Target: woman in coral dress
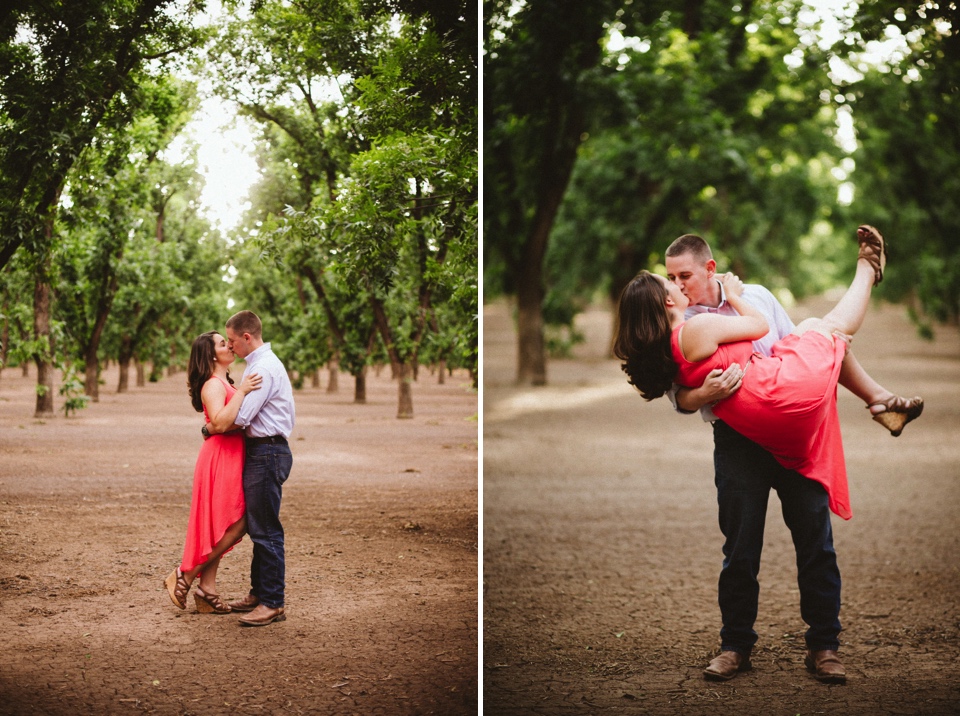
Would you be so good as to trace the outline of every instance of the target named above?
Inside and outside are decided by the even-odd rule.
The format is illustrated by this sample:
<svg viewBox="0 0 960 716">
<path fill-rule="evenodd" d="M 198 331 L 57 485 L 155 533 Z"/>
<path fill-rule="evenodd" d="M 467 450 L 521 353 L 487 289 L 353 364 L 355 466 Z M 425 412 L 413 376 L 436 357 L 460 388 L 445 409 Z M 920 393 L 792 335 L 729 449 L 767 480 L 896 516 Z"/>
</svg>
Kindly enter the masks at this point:
<svg viewBox="0 0 960 716">
<path fill-rule="evenodd" d="M 764 316 L 740 297 L 744 286 L 735 276 L 723 280 L 727 298 L 740 316 L 727 316 L 705 313 L 684 320 L 688 300 L 676 285 L 659 276 L 643 271 L 624 290 L 620 301 L 614 350 L 634 386 L 649 400 L 662 396 L 674 384 L 698 388 L 710 371 L 736 363 L 745 366 L 741 387 L 731 396 L 712 407 L 714 414 L 740 433 L 768 450 L 782 465 L 822 484 L 828 493 L 830 509 L 845 520 L 852 516 L 836 401 L 836 386 L 849 341 L 863 322 L 872 288 L 881 279 L 885 263 L 885 247 L 880 233 L 867 225 L 858 229 L 860 248 L 855 279 L 837 305 L 823 319 L 811 318 L 798 325 L 794 333 L 776 343 L 770 358 L 754 353 L 751 342 L 764 336 L 769 329 Z"/>
<path fill-rule="evenodd" d="M 181 564 L 163 582 L 173 603 L 181 609 L 185 608 L 187 595 L 194 580 L 199 577 L 199 583 L 194 595 L 198 612 L 221 614 L 231 612 L 230 608 L 221 600 L 216 587 L 216 575 L 221 557 L 240 541 L 246 530 L 244 494 L 242 484 L 244 457 L 244 438 L 241 430 L 229 433 L 213 435 L 203 443 L 196 462 L 190 514 Z M 233 424 L 245 395 L 259 388 L 261 379 L 256 373 L 246 376 L 238 388 L 234 387 L 227 370 L 235 358 L 224 337 L 213 331 L 200 335 L 193 343 L 189 363 L 188 386 L 194 409 L 204 412 L 207 423 L 227 427 Z"/>
</svg>

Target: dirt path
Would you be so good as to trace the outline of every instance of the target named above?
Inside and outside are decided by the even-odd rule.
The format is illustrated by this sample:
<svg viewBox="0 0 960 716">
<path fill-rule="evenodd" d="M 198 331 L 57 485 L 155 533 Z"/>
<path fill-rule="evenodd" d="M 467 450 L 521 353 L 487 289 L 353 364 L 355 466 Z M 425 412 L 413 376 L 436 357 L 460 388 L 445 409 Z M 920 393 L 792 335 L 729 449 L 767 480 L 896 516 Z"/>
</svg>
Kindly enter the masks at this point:
<svg viewBox="0 0 960 716">
<path fill-rule="evenodd" d="M 182 375 L 115 395 L 116 373 L 108 370 L 101 400 L 70 419 L 33 420 L 33 380 L 12 369 L 0 376 L 0 688 L 0 714 L 470 714 L 477 705 L 477 399 L 464 372 L 440 385 L 425 371 L 414 388 L 415 419 L 396 420 L 396 386 L 385 378 L 370 377 L 367 406 L 352 405 L 352 383 L 342 378 L 339 395 L 309 388 L 297 393 L 298 420 L 292 443 L 295 468 L 285 487 L 282 513 L 287 548 L 287 621 L 259 629 L 239 628 L 234 616 L 208 616 L 173 608 L 160 582 L 180 559 L 202 420 L 190 407 Z M 222 562 L 219 587 L 229 599 L 247 592 L 251 547 L 246 539 Z"/>
<path fill-rule="evenodd" d="M 582 327 L 590 339 L 573 360 L 551 362 L 548 386 L 537 390 L 513 388 L 515 345 L 506 307 L 492 304 L 484 310 L 484 708 L 490 714 L 783 715 L 960 714 L 960 339 L 955 329 L 940 330 L 934 343 L 921 342 L 899 308 L 874 306 L 853 347 L 870 372 L 893 391 L 926 396 L 925 414 L 896 440 L 888 436 L 852 395 L 841 389 L 839 398 L 854 512 L 852 521 L 834 520 L 835 539 L 843 580 L 841 652 L 850 678 L 846 686 L 821 685 L 803 670 L 803 642 L 793 550 L 774 495 L 768 512 L 754 670 L 724 684 L 703 681 L 701 671 L 720 644 L 716 584 L 722 557 L 713 482 L 711 430 L 697 418 L 676 415 L 665 399 L 647 404 L 627 386 L 617 363 L 604 358 L 610 316 L 599 310 L 584 315 Z M 794 318 L 823 314 L 821 302 L 793 310 Z"/>
</svg>

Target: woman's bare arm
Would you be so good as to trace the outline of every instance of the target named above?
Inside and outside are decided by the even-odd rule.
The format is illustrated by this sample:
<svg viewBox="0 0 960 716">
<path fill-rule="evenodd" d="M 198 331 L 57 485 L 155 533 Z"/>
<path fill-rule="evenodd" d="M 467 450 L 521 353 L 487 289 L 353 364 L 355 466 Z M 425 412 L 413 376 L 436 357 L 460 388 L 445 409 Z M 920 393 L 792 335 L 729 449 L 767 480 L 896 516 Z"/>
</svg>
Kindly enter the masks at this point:
<svg viewBox="0 0 960 716">
<path fill-rule="evenodd" d="M 735 277 L 727 276 L 722 279 L 728 303 L 741 315 L 737 316 L 722 316 L 715 314 L 699 314 L 686 321 L 680 335 L 680 347 L 687 360 L 694 361 L 702 360 L 713 354 L 721 344 L 745 340 L 753 341 L 763 337 L 769 330 L 767 319 L 755 308 L 742 298 L 743 283 Z"/>
<path fill-rule="evenodd" d="M 245 395 L 253 390 L 259 390 L 262 379 L 258 374 L 252 374 L 245 377 L 229 402 L 225 403 L 226 389 L 219 379 L 208 380 L 204 385 L 201 391 L 201 398 L 207 411 L 210 421 L 207 426 L 208 433 L 219 434 L 240 428 L 234 424 Z"/>
</svg>

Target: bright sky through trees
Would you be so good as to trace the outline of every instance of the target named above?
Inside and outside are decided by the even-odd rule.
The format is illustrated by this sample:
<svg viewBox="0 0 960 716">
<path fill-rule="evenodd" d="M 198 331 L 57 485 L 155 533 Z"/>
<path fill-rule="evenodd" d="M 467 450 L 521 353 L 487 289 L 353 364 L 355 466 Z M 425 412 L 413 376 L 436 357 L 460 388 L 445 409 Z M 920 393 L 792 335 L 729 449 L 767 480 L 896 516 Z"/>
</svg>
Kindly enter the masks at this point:
<svg viewBox="0 0 960 716">
<path fill-rule="evenodd" d="M 253 134 L 243 119 L 237 117 L 236 108 L 219 98 L 212 97 L 205 100 L 200 111 L 190 125 L 187 132 L 198 144 L 199 171 L 205 176 L 206 181 L 201 200 L 210 219 L 219 223 L 221 229 L 228 230 L 235 226 L 247 204 L 247 194 L 250 187 L 257 179 L 259 172 L 252 152 L 254 141 Z"/>
</svg>

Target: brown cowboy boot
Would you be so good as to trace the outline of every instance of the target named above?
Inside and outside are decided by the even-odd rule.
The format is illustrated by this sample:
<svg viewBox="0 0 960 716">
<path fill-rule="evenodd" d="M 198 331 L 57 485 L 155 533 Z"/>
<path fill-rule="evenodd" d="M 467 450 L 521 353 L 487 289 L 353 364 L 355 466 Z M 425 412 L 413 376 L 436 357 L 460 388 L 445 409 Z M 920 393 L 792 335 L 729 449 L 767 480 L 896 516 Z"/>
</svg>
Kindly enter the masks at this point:
<svg viewBox="0 0 960 716">
<path fill-rule="evenodd" d="M 846 683 L 845 669 L 839 659 L 836 651 L 831 650 L 813 651 L 808 650 L 806 654 L 805 665 L 808 670 L 813 673 L 818 680 L 824 683 L 833 683 L 842 684 Z"/>
<path fill-rule="evenodd" d="M 716 680 L 727 681 L 733 678 L 739 672 L 750 670 L 752 666 L 750 662 L 749 657 L 745 657 L 736 651 L 725 650 L 712 660 L 703 672 L 706 680 Z"/>
</svg>

